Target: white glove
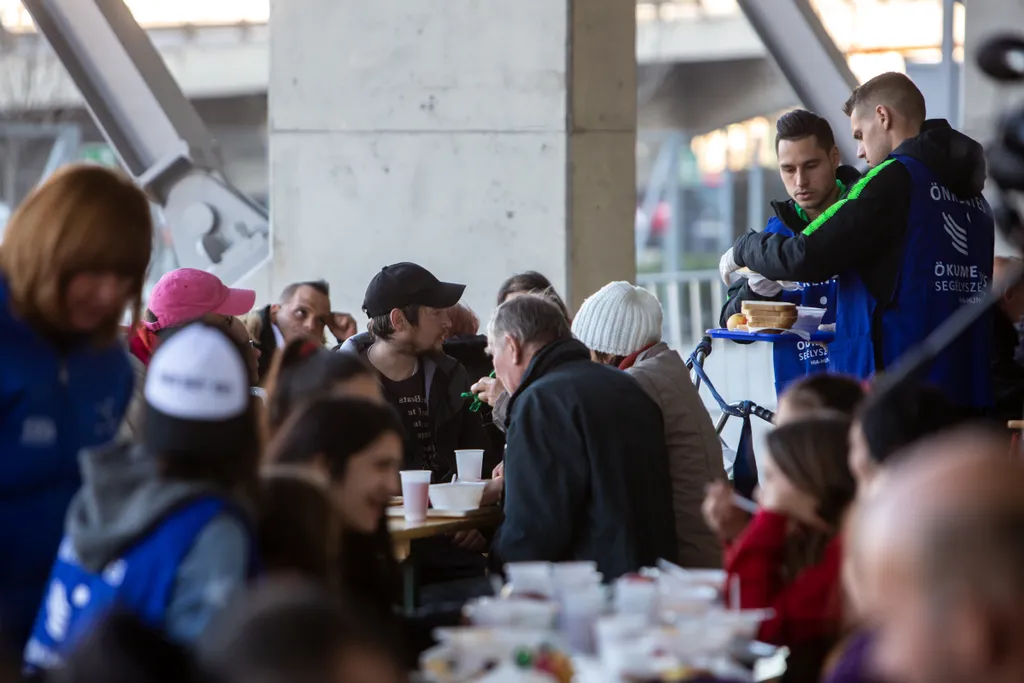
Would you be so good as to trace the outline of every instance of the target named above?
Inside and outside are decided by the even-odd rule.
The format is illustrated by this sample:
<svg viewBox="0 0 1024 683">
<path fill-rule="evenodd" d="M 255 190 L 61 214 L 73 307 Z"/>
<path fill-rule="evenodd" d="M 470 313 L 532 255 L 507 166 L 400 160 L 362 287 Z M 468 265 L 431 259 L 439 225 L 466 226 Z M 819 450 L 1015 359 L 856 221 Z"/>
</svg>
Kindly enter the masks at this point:
<svg viewBox="0 0 1024 683">
<path fill-rule="evenodd" d="M 720 276 L 727 287 L 731 285 L 731 275 L 741 268 L 736 262 L 734 256 L 734 251 L 731 247 L 722 255 L 719 265 Z"/>
<path fill-rule="evenodd" d="M 760 274 L 752 273 L 747 279 L 750 289 L 755 293 L 761 296 L 768 297 L 775 297 L 783 291 L 783 286 L 777 282 L 766 278 Z"/>
</svg>

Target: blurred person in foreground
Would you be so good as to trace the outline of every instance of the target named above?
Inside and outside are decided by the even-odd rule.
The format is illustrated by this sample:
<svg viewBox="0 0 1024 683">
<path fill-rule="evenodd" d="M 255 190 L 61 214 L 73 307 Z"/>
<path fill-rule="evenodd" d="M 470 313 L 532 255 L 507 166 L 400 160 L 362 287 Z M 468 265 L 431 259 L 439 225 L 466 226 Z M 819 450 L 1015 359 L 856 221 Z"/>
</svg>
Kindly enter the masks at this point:
<svg viewBox="0 0 1024 683">
<path fill-rule="evenodd" d="M 791 236 L 800 232 L 838 201 L 861 176 L 855 168 L 840 164 L 840 154 L 830 124 L 823 117 L 803 109 L 796 109 L 782 115 L 777 122 L 775 143 L 781 177 L 790 199 L 786 201 L 772 201 L 771 206 L 775 215 L 770 218 L 762 233 Z M 753 273 L 750 277 L 739 277 L 729 287 L 729 295 L 720 315 L 720 326 L 726 327 L 730 316 L 741 313 L 743 301 L 783 301 L 805 306 L 826 308 L 823 324 L 835 323 L 837 282 L 832 278 L 818 284 L 802 283 L 800 289 L 783 290 L 783 284 Z M 772 346 L 776 392 L 780 396 L 790 383 L 805 375 L 827 372 L 829 365 L 829 350 L 823 345 L 777 344 Z"/>
<path fill-rule="evenodd" d="M 857 482 L 857 495 L 861 503 L 870 496 L 876 482 L 881 480 L 890 467 L 902 460 L 908 450 L 914 451 L 917 443 L 956 428 L 963 423 L 965 416 L 940 390 L 927 384 L 907 382 L 881 394 L 869 395 L 855 415 L 849 434 L 849 466 Z M 826 683 L 876 683 L 881 680 L 871 669 L 868 656 L 876 637 L 861 608 L 863 559 L 852 552 L 844 557 L 843 584 L 846 596 L 846 635 L 831 656 Z M 855 511 L 846 525 L 851 534 L 857 518 Z"/>
<path fill-rule="evenodd" d="M 505 465 L 505 519 L 494 541 L 491 554 L 501 562 L 593 560 L 608 581 L 664 558 L 674 562 L 678 552 L 673 518 L 671 484 L 661 411 L 636 380 L 617 370 L 591 361 L 590 351 L 573 337 L 563 312 L 544 296 L 526 295 L 506 301 L 495 312 L 487 330 L 497 377 L 511 393 L 506 433 L 509 457 Z"/>
<path fill-rule="evenodd" d="M 290 283 L 282 291 L 277 303 L 270 304 L 261 309 L 247 322 L 247 326 L 254 339 L 259 343 L 262 354 L 259 365 L 260 386 L 265 384 L 273 360 L 278 350 L 283 350 L 287 343 L 300 339 L 306 339 L 322 345 L 325 341 L 324 332 L 328 328 L 340 345 L 357 332 L 357 326 L 351 314 L 334 312 L 331 308 L 329 284 L 324 280 Z"/>
<path fill-rule="evenodd" d="M 767 435 L 761 462 L 761 483 L 756 495 L 760 509 L 744 530 L 726 549 L 726 564 L 730 582 L 738 580 L 741 609 L 773 609 L 774 616 L 761 624 L 758 636 L 762 641 L 790 647 L 804 661 L 815 660 L 814 671 L 818 672 L 828 650 L 837 642 L 842 627 L 842 602 L 840 584 L 842 541 L 839 531 L 845 511 L 855 497 L 856 485 L 848 466 L 847 437 L 850 422 L 842 418 L 816 417 L 779 427 Z"/>
<path fill-rule="evenodd" d="M 872 168 L 845 196 L 794 236 L 763 233 L 742 235 L 721 259 L 720 270 L 726 282 L 742 266 L 773 280 L 816 282 L 839 276 L 835 340 L 829 344 L 830 371 L 867 379 L 886 370 L 962 306 L 979 303 L 993 274 L 994 226 L 991 209 L 982 195 L 985 179 L 984 150 L 979 143 L 952 129 L 945 120 L 927 120 L 924 96 L 906 75 L 890 72 L 875 77 L 854 89 L 844 106 L 860 156 Z M 992 320 L 985 314 L 930 364 L 927 377 L 959 405 L 981 412 L 992 406 L 990 368 Z"/>
<path fill-rule="evenodd" d="M 678 548 L 677 562 L 684 567 L 721 567 L 721 545 L 702 517 L 701 506 L 706 486 L 715 480 L 725 480 L 721 442 L 708 412 L 690 379 L 690 374 L 683 359 L 661 340 L 663 311 L 657 298 L 645 289 L 621 281 L 610 283 L 584 301 L 572 323 L 572 332 L 589 350 L 594 361 L 623 370 L 632 376 L 658 405 L 663 415 Z"/>
<path fill-rule="evenodd" d="M 409 679 L 393 641 L 393 633 L 363 609 L 354 598 L 337 598 L 313 586 L 289 582 L 268 582 L 253 590 L 224 613 L 213 626 L 200 647 L 201 660 L 224 683 L 403 683 Z"/>
<path fill-rule="evenodd" d="M 852 378 L 834 374 L 819 373 L 799 379 L 790 384 L 779 399 L 774 425 L 779 427 L 817 417 L 835 417 L 852 419 L 864 400 L 865 394 L 862 384 Z M 735 505 L 733 485 L 724 481 L 716 481 L 708 487 L 702 508 L 705 519 L 710 528 L 714 530 L 721 542 L 730 543 L 742 532 L 751 519 L 750 514 Z"/>
<path fill-rule="evenodd" d="M 917 443 L 908 459 L 891 467 L 864 505 L 858 506 L 851 547 L 863 566 L 863 602 L 866 618 L 878 634 L 870 655 L 880 676 L 901 683 L 1011 683 L 1024 679 L 1024 462 L 1007 456 L 1008 442 L 1003 433 L 972 428 Z"/>
<path fill-rule="evenodd" d="M 221 329 L 196 322 L 163 342 L 149 365 L 145 390 L 147 410 L 142 446 L 122 444 L 81 453 L 83 485 L 70 505 L 65 531 L 24 657 L 27 669 L 38 672 L 56 668 L 104 613 L 115 607 L 135 613 L 147 623 L 163 629 L 173 639 L 186 644 L 196 642 L 209 620 L 257 570 L 252 502 L 256 494 L 259 447 L 253 401 L 250 395 L 244 352 Z"/>
<path fill-rule="evenodd" d="M 399 417 L 390 406 L 354 398 L 323 396 L 293 414 L 268 446 L 267 459 L 271 463 L 305 469 L 323 478 L 340 516 L 341 578 L 342 586 L 360 596 L 376 609 L 381 618 L 390 618 L 398 596 L 397 565 L 393 554 L 386 513 L 392 496 L 400 493 L 398 472 L 403 461 L 404 433 Z"/>
<path fill-rule="evenodd" d="M 227 287 L 217 276 L 198 269 L 184 268 L 168 272 L 161 277 L 152 290 L 140 325 L 129 335 L 128 344 L 135 377 L 135 390 L 120 435 L 131 440 L 141 438 L 145 403 L 143 394 L 147 367 L 160 341 L 184 326 L 198 320 L 223 327 L 237 344 L 248 347 L 247 356 L 249 363 L 251 385 L 257 385 L 260 350 L 254 346 L 244 325 L 235 316 L 243 316 L 252 309 L 255 301 L 255 291 Z"/>
<path fill-rule="evenodd" d="M 992 374 L 995 417 L 1002 421 L 1024 419 L 1024 368 L 1017 359 L 1021 343 L 1020 335 L 1017 328 L 1024 316 L 1024 279 L 1007 288 L 993 314 L 993 327 Z M 996 257 L 994 264 L 994 280 L 997 287 L 1003 284 L 1010 266 L 1021 266 L 1020 258 Z"/>
<path fill-rule="evenodd" d="M 8 221 L 0 249 L 0 439 L 3 461 L 0 471 L 0 545 L 7 555 L 0 565 L 0 637 L 11 652 L 20 652 L 27 638 L 60 540 L 68 504 L 82 482 L 77 459 L 79 450 L 103 445 L 115 437 L 132 395 L 133 375 L 125 349 L 120 343 L 120 321 L 126 310 L 138 321 L 153 237 L 150 206 L 146 196 L 125 177 L 100 167 L 73 165 L 58 171 L 26 198 Z"/>
</svg>

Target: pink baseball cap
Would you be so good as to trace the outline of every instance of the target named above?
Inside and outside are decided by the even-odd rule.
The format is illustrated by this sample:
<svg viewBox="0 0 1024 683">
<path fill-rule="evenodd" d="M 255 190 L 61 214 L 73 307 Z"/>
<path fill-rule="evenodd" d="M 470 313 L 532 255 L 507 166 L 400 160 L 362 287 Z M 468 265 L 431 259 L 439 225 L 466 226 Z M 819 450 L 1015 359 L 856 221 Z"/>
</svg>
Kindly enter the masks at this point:
<svg viewBox="0 0 1024 683">
<path fill-rule="evenodd" d="M 215 275 L 198 269 L 182 268 L 165 273 L 153 288 L 147 307 L 157 318 L 158 322 L 143 322 L 145 326 L 152 331 L 175 326 L 196 320 L 209 313 L 231 316 L 241 316 L 251 311 L 255 303 L 255 290 L 229 288 Z"/>
</svg>

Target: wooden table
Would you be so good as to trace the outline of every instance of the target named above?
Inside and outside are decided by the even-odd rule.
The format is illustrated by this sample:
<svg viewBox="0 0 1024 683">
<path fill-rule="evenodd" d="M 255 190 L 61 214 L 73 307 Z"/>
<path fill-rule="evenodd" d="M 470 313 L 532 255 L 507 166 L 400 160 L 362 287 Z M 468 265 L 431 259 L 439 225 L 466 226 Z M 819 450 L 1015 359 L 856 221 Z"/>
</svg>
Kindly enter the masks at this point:
<svg viewBox="0 0 1024 683">
<path fill-rule="evenodd" d="M 504 517 L 502 509 L 496 504 L 474 514 L 455 517 L 429 517 L 421 522 L 408 522 L 402 517 L 389 517 L 388 523 L 395 557 L 401 564 L 403 576 L 403 588 L 405 608 L 410 611 L 416 608 L 418 601 L 418 583 L 415 558 L 410 557 L 412 540 L 443 536 L 470 529 L 490 529 L 500 525 Z"/>
<path fill-rule="evenodd" d="M 503 519 L 503 513 L 500 507 L 494 506 L 473 515 L 454 517 L 429 517 L 422 522 L 408 522 L 402 517 L 389 517 L 389 526 L 395 557 L 400 561 L 408 558 L 411 540 L 447 535 L 470 529 L 486 529 L 498 526 Z"/>
</svg>

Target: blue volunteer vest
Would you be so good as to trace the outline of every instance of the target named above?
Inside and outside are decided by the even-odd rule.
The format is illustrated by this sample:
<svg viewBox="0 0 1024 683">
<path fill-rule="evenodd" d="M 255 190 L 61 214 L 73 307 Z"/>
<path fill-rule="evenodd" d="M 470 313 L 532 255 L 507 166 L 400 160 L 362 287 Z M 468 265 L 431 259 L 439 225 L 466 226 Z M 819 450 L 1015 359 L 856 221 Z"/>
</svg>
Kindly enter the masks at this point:
<svg viewBox="0 0 1024 683">
<path fill-rule="evenodd" d="M 877 169 L 891 163 L 902 163 L 912 176 L 912 195 L 902 260 L 891 303 L 881 308 L 854 271 L 840 274 L 836 341 L 830 344 L 831 370 L 865 379 L 892 364 L 962 306 L 979 303 L 993 274 L 994 224 L 988 204 L 982 196 L 962 200 L 939 183 L 935 175 L 921 162 L 908 156 L 893 156 Z M 992 319 L 986 315 L 935 360 L 925 379 L 940 388 L 959 406 L 982 409 L 992 405 L 990 366 Z"/>
<path fill-rule="evenodd" d="M 199 533 L 221 512 L 233 509 L 229 503 L 219 497 L 203 497 L 192 500 L 172 511 L 157 524 L 154 529 L 128 548 L 124 554 L 112 561 L 99 573 L 91 572 L 80 564 L 68 536 L 62 541 L 24 657 L 26 671 L 31 672 L 58 668 L 80 639 L 105 614 L 115 607 L 133 612 L 148 624 L 160 627 L 173 592 L 179 566 L 192 547 Z"/>
<path fill-rule="evenodd" d="M 794 381 L 806 375 L 827 371 L 829 367 L 829 353 L 827 349 L 813 343 L 801 341 L 794 344 L 785 343 L 773 344 L 773 358 L 776 391 L 778 396 Z M 831 280 L 827 282 L 814 284 L 802 283 L 804 288 L 797 291 L 783 291 L 781 300 L 801 306 L 827 308 L 822 324 L 829 324 L 835 322 L 836 308 L 836 280 Z M 777 217 L 772 217 L 766 225 L 765 232 L 791 237 L 795 234 Z"/>
</svg>

